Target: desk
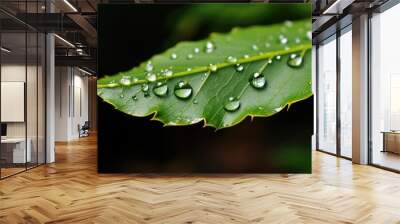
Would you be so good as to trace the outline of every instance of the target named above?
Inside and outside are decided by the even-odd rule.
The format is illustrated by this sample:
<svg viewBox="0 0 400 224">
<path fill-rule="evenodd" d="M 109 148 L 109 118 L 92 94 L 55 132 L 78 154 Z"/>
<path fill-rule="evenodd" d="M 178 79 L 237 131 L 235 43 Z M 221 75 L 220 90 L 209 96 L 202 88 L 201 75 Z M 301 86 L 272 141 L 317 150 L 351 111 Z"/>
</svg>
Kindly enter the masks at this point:
<svg viewBox="0 0 400 224">
<path fill-rule="evenodd" d="M 382 152 L 390 152 L 400 154 L 400 131 L 384 131 L 383 134 L 383 148 Z"/>
<path fill-rule="evenodd" d="M 2 155 L 1 155 L 6 161 L 6 163 L 20 163 L 31 162 L 31 145 L 32 143 L 30 138 L 26 138 L 28 143 L 26 149 L 26 153 L 25 150 L 25 138 L 4 138 L 6 139 L 1 139 L 2 151 Z"/>
</svg>

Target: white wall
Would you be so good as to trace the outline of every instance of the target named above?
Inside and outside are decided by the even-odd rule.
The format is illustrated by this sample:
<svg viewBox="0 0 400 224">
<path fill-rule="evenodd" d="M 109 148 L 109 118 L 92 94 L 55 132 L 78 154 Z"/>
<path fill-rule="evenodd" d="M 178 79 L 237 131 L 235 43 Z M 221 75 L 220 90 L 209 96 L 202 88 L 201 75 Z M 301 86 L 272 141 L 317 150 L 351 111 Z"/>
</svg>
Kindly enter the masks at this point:
<svg viewBox="0 0 400 224">
<path fill-rule="evenodd" d="M 78 69 L 70 67 L 56 67 L 56 75 L 55 108 L 55 122 L 56 124 L 55 141 L 67 141 L 79 138 L 78 125 L 83 125 L 88 119 L 88 78 L 81 72 Z"/>
</svg>

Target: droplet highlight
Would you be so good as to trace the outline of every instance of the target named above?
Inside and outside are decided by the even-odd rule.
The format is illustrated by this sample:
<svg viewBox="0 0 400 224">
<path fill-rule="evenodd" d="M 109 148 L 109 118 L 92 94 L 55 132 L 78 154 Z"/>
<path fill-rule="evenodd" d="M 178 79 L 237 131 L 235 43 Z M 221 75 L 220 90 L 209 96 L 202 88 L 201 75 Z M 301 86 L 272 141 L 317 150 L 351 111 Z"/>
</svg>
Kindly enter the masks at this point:
<svg viewBox="0 0 400 224">
<path fill-rule="evenodd" d="M 236 58 L 232 56 L 228 56 L 226 60 L 227 62 L 232 63 L 236 63 L 237 62 L 237 58 Z"/>
<path fill-rule="evenodd" d="M 239 100 L 235 97 L 229 97 L 228 101 L 225 103 L 224 108 L 226 111 L 231 112 L 237 111 L 240 107 L 241 104 Z"/>
<path fill-rule="evenodd" d="M 238 72 L 242 72 L 244 70 L 244 66 L 240 64 L 237 64 L 236 67 L 236 71 Z"/>
<path fill-rule="evenodd" d="M 171 59 L 174 60 L 178 58 L 176 57 L 178 57 L 176 53 L 172 53 L 170 56 Z"/>
<path fill-rule="evenodd" d="M 204 49 L 206 53 L 212 53 L 215 49 L 216 48 L 213 42 L 209 41 L 208 41 L 205 46 L 205 49 Z"/>
<path fill-rule="evenodd" d="M 266 80 L 263 74 L 256 72 L 251 76 L 251 77 L 249 81 L 251 85 L 251 86 L 257 89 L 261 89 L 265 87 L 267 82 L 266 81 Z"/>
<path fill-rule="evenodd" d="M 175 85 L 174 90 L 174 94 L 177 98 L 182 99 L 189 99 L 192 94 L 193 90 L 191 86 L 188 82 L 184 81 L 180 81 Z"/>
<path fill-rule="evenodd" d="M 303 62 L 303 57 L 302 59 L 301 55 L 295 54 L 291 54 L 287 62 L 288 66 L 292 67 L 293 68 L 297 68 L 301 66 Z"/>
</svg>

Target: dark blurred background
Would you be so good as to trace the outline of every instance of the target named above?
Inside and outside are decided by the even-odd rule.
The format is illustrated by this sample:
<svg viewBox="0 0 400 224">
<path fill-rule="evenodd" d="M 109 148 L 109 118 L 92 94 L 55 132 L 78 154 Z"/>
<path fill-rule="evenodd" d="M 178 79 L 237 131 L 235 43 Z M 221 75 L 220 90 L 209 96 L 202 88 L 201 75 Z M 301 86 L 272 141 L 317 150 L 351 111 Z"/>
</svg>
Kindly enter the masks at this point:
<svg viewBox="0 0 400 224">
<path fill-rule="evenodd" d="M 162 123 L 145 118 L 137 118 L 124 114 L 98 98 L 98 170 L 103 173 L 120 172 L 140 173 L 145 172 L 166 173 L 311 173 L 311 139 L 313 124 L 313 98 L 292 105 L 289 110 L 285 110 L 271 117 L 248 119 L 233 127 L 217 131 L 211 127 L 203 128 L 203 124 L 180 127 L 163 127 Z M 212 32 L 228 32 L 234 27 L 267 24 L 290 20 L 309 18 L 311 24 L 311 4 L 238 4 L 148 5 L 99 5 L 98 20 L 98 61 L 99 77 L 130 69 L 154 55 L 161 52 L 183 40 L 196 40 L 205 38 Z"/>
</svg>

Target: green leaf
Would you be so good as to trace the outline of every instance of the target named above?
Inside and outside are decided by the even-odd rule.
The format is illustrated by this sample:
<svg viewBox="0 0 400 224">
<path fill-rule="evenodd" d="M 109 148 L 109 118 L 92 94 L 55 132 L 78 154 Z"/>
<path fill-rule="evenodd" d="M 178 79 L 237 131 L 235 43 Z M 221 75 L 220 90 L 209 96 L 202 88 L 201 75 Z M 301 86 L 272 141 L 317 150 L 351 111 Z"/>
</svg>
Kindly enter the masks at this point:
<svg viewBox="0 0 400 224">
<path fill-rule="evenodd" d="M 224 34 L 212 33 L 208 39 L 192 42 L 182 42 L 162 53 L 154 56 L 149 60 L 130 70 L 111 76 L 106 76 L 98 80 L 98 95 L 105 101 L 111 104 L 117 109 L 128 114 L 141 117 L 154 114 L 152 120 L 158 120 L 167 125 L 187 125 L 196 123 L 204 120 L 205 126 L 212 126 L 218 129 L 232 126 L 238 123 L 248 116 L 270 116 L 282 110 L 285 106 L 312 96 L 311 85 L 311 55 L 310 20 L 304 20 L 266 26 L 256 26 L 245 28 L 234 28 L 230 33 Z M 256 80 L 252 79 L 256 75 Z M 185 94 L 190 97 L 185 98 Z"/>
</svg>

